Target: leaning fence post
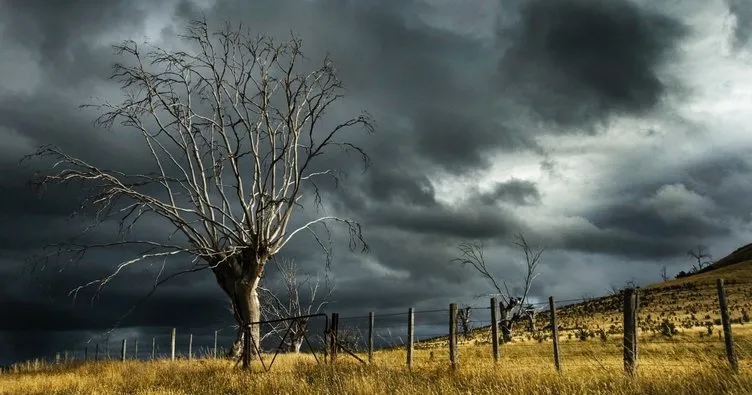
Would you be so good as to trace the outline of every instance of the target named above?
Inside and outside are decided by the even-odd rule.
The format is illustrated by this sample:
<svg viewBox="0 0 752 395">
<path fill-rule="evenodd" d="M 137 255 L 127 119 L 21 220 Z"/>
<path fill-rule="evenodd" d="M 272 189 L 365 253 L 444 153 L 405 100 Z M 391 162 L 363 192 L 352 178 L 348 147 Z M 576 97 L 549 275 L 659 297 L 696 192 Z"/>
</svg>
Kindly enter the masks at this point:
<svg viewBox="0 0 752 395">
<path fill-rule="evenodd" d="M 121 350 L 121 361 L 124 362 L 125 362 L 126 358 L 126 353 L 127 339 L 123 339 L 122 341 Z"/>
<path fill-rule="evenodd" d="M 214 333 L 214 339 L 213 356 L 215 360 L 217 357 L 217 344 L 218 330 L 215 330 Z"/>
<path fill-rule="evenodd" d="M 252 336 L 253 332 L 252 325 L 247 323 L 244 327 L 243 347 L 242 358 L 242 365 L 243 369 L 250 369 L 251 358 L 252 352 L 256 352 L 253 348 L 255 341 Z"/>
<path fill-rule="evenodd" d="M 451 302 L 449 312 L 449 352 L 450 362 L 452 369 L 456 369 L 457 367 L 458 352 L 457 351 L 457 335 L 456 331 L 457 323 L 457 305 Z"/>
<path fill-rule="evenodd" d="M 499 358 L 499 349 L 498 328 L 497 305 L 497 298 L 493 296 L 490 300 L 491 318 L 491 326 L 492 348 L 494 362 L 498 362 Z"/>
<path fill-rule="evenodd" d="M 172 328 L 171 337 L 171 360 L 174 361 L 175 359 L 175 355 L 176 335 L 176 328 Z"/>
<path fill-rule="evenodd" d="M 555 367 L 558 372 L 562 371 L 561 370 L 560 355 L 559 345 L 558 330 L 556 319 L 556 315 L 555 302 L 553 296 L 549 296 L 550 318 L 550 324 L 552 329 L 553 351 Z"/>
<path fill-rule="evenodd" d="M 408 332 L 407 337 L 408 337 L 407 342 L 408 340 L 407 347 L 407 364 L 408 368 L 412 367 L 413 358 L 414 342 L 414 308 L 408 308 L 408 319 L 407 328 Z"/>
<path fill-rule="evenodd" d="M 636 320 L 637 298 L 634 288 L 626 288 L 624 291 L 624 318 L 624 335 L 623 342 L 624 364 L 625 372 L 632 377 L 636 374 L 637 366 L 637 324 Z"/>
<path fill-rule="evenodd" d="M 721 313 L 726 353 L 731 369 L 734 373 L 738 373 L 738 362 L 735 350 L 731 325 L 729 316 L 724 284 L 724 279 L 717 279 L 717 290 Z"/>
<path fill-rule="evenodd" d="M 369 312 L 369 318 L 368 341 L 368 353 L 369 363 L 373 363 L 374 340 L 374 320 L 375 322 L 374 312 Z"/>
<path fill-rule="evenodd" d="M 330 345 L 330 350 L 331 354 L 330 361 L 333 365 L 336 361 L 338 348 L 338 341 L 337 337 L 338 327 L 338 323 L 339 313 L 332 313 L 331 318 L 331 322 Z"/>
<path fill-rule="evenodd" d="M 193 337 L 191 332 L 189 335 L 188 354 L 188 360 L 192 360 L 192 343 Z"/>
</svg>

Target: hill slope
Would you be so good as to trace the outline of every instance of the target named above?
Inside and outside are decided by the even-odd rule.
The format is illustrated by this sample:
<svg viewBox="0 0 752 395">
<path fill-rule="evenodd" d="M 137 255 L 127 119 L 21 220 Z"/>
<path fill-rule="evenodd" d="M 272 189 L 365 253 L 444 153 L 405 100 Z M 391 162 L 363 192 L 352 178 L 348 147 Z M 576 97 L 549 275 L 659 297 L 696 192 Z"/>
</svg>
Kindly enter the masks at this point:
<svg viewBox="0 0 752 395">
<path fill-rule="evenodd" d="M 642 334 L 660 334 L 664 323 L 674 325 L 678 332 L 687 335 L 706 336 L 710 328 L 716 330 L 712 333 L 718 333 L 721 325 L 716 282 L 719 278 L 724 279 L 727 299 L 732 324 L 745 325 L 744 332 L 752 331 L 749 315 L 752 310 L 752 243 L 740 248 L 701 271 L 692 275 L 646 286 L 639 289 L 639 301 L 638 322 Z M 615 294 L 557 308 L 557 323 L 560 330 L 560 335 L 569 338 L 604 336 L 622 334 L 623 302 L 621 294 Z M 535 338 L 550 336 L 550 312 L 544 311 L 537 315 L 536 328 L 544 332 L 533 333 L 524 330 L 524 324 L 520 323 L 515 329 L 515 341 L 523 341 Z M 487 338 L 491 328 L 487 326 L 475 329 L 473 338 Z M 446 336 L 442 336 L 435 341 L 446 341 Z"/>
</svg>

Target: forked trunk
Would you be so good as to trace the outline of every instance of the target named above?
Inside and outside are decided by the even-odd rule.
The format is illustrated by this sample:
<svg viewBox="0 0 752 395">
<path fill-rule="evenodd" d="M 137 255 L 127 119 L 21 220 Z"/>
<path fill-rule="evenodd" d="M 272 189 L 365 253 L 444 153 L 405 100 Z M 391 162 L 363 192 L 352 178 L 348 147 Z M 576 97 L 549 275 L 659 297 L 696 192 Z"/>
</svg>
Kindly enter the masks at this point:
<svg viewBox="0 0 752 395">
<path fill-rule="evenodd" d="M 290 353 L 299 353 L 301 349 L 303 343 L 305 339 L 305 333 L 307 329 L 308 323 L 307 319 L 297 319 L 290 322 L 290 328 L 287 339 L 283 339 L 285 340 L 286 351 Z"/>
<path fill-rule="evenodd" d="M 237 335 L 231 351 L 231 356 L 235 358 L 243 358 L 243 367 L 247 368 L 250 360 L 255 358 L 260 351 L 260 342 L 261 336 L 259 324 L 250 325 L 261 321 L 261 308 L 258 293 L 258 287 L 264 262 L 259 262 L 248 254 L 240 254 L 213 265 L 213 270 L 220 286 L 230 298 L 233 309 L 233 315 L 238 327 Z M 250 342 L 245 346 L 245 333 L 250 333 Z M 245 356 L 244 351 L 247 346 L 249 352 Z M 250 332 L 245 331 L 250 327 Z"/>
<path fill-rule="evenodd" d="M 302 335 L 301 336 L 297 336 L 294 338 L 287 344 L 288 348 L 288 352 L 293 353 L 300 353 L 301 348 L 304 341 L 304 339 Z"/>
</svg>

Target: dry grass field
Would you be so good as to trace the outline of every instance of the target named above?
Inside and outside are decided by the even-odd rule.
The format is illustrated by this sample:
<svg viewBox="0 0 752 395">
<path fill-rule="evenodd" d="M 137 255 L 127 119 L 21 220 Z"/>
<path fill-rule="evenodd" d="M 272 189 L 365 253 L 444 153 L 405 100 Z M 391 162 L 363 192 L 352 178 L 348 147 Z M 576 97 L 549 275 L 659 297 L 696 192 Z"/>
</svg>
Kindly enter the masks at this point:
<svg viewBox="0 0 752 395">
<path fill-rule="evenodd" d="M 318 366 L 310 355 L 286 356 L 277 361 L 271 372 L 263 373 L 257 364 L 251 373 L 233 369 L 231 363 L 213 360 L 136 362 L 106 362 L 47 368 L 41 371 L 7 374 L 0 377 L 0 394 L 187 394 L 397 394 L 680 394 L 752 394 L 752 366 L 749 359 L 742 359 L 739 374 L 730 374 L 719 347 L 700 344 L 689 346 L 679 343 L 663 343 L 642 347 L 644 354 L 636 379 L 630 379 L 623 375 L 618 342 L 572 342 L 562 341 L 563 369 L 559 375 L 553 367 L 549 343 L 523 343 L 504 345 L 502 359 L 495 365 L 489 356 L 490 352 L 488 345 L 467 344 L 460 347 L 460 368 L 454 372 L 449 368 L 444 350 L 417 350 L 413 370 L 407 370 L 404 364 L 405 352 L 396 350 L 377 352 L 373 365 L 364 366 L 342 355 L 336 366 Z"/>
<path fill-rule="evenodd" d="M 689 277 L 644 287 L 640 291 L 639 334 L 639 364 L 637 377 L 629 378 L 623 372 L 621 326 L 621 299 L 617 294 L 558 309 L 562 372 L 554 370 L 550 331 L 517 334 L 513 342 L 501 346 L 501 360 L 496 364 L 492 361 L 489 328 L 476 329 L 471 337 L 460 341 L 458 370 L 450 370 L 445 338 L 416 345 L 413 369 L 405 367 L 405 351 L 400 349 L 376 351 L 372 365 L 363 365 L 342 352 L 335 366 L 317 365 L 311 355 L 281 355 L 271 371 L 264 373 L 256 361 L 250 373 L 233 368 L 231 362 L 218 360 L 80 363 L 32 368 L 18 367 L 15 372 L 0 375 L 0 394 L 280 394 L 563 394 L 752 394 L 752 326 L 747 313 L 752 302 L 752 262 L 744 260 L 729 264 L 726 257 L 722 267 Z M 725 355 L 715 283 L 717 277 L 727 280 L 727 293 L 740 369 L 738 375 L 730 372 Z M 543 312 L 538 319 L 538 329 L 546 326 L 548 317 Z"/>
</svg>

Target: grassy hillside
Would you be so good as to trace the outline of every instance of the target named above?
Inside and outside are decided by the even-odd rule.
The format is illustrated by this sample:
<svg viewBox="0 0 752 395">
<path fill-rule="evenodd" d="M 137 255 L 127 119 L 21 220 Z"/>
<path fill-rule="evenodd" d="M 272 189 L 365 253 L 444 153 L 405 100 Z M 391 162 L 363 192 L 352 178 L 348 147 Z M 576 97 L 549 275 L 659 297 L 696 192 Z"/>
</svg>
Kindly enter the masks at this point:
<svg viewBox="0 0 752 395">
<path fill-rule="evenodd" d="M 723 264 L 715 267 L 711 270 L 686 277 L 650 285 L 639 289 L 639 326 L 643 333 L 658 333 L 665 321 L 682 330 L 692 330 L 705 329 L 709 326 L 720 326 L 720 312 L 717 295 L 716 280 L 720 278 L 725 280 L 727 300 L 732 323 L 742 326 L 749 323 L 749 315 L 752 308 L 752 261 L 744 261 L 728 264 L 722 260 Z M 622 332 L 620 324 L 623 319 L 621 295 L 612 295 L 561 308 L 556 314 L 560 326 L 568 330 L 579 328 L 594 330 L 602 329 L 616 333 Z M 538 326 L 546 326 L 549 318 L 549 314 L 541 314 L 538 318 Z"/>
</svg>

